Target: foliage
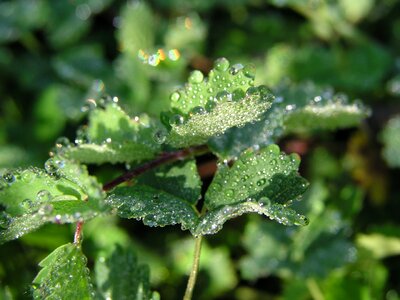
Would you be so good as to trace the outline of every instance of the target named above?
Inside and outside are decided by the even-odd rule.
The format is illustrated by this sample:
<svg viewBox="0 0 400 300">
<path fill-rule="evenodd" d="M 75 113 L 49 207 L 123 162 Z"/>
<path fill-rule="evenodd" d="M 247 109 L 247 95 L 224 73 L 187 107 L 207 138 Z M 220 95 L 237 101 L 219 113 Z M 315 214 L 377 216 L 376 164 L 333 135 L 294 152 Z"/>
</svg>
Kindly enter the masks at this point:
<svg viewBox="0 0 400 300">
<path fill-rule="evenodd" d="M 182 296 L 188 274 L 190 278 L 184 299 L 191 299 L 189 289 L 198 276 L 193 299 L 399 299 L 400 290 L 396 267 L 400 251 L 397 199 L 400 193 L 396 180 L 399 152 L 399 126 L 398 110 L 400 69 L 395 54 L 399 51 L 398 1 L 311 1 L 307 0 L 263 1 L 203 1 L 159 0 L 122 2 L 109 0 L 51 1 L 17 1 L 0 2 L 0 299 L 161 299 L 177 299 Z"/>
</svg>

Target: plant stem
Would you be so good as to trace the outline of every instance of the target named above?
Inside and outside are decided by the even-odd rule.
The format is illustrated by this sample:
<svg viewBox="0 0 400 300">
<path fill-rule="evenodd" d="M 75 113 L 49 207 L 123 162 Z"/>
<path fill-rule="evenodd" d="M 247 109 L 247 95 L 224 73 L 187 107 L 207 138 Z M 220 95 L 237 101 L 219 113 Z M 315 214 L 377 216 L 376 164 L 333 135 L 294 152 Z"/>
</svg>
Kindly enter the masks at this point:
<svg viewBox="0 0 400 300">
<path fill-rule="evenodd" d="M 195 245 L 193 262 L 192 267 L 188 281 L 186 290 L 184 295 L 183 300 L 191 300 L 198 273 L 199 268 L 201 249 L 202 241 L 202 237 L 201 235 L 195 238 Z"/>
<path fill-rule="evenodd" d="M 77 224 L 75 233 L 74 238 L 74 244 L 79 245 L 81 241 L 81 236 L 84 222 L 82 221 L 78 221 Z"/>
<path fill-rule="evenodd" d="M 149 170 L 159 166 L 163 164 L 171 162 L 185 158 L 191 155 L 197 155 L 206 153 L 209 151 L 207 145 L 202 145 L 200 146 L 192 147 L 174 152 L 169 152 L 161 154 L 159 157 L 142 165 L 138 166 L 138 167 L 130 171 L 125 173 L 111 181 L 103 185 L 103 191 L 108 191 L 112 189 L 118 185 L 122 183 L 130 180 Z"/>
<path fill-rule="evenodd" d="M 314 278 L 309 278 L 306 282 L 308 289 L 311 295 L 312 299 L 317 300 L 324 300 L 325 298 L 323 294 L 318 285 L 318 284 Z"/>
</svg>

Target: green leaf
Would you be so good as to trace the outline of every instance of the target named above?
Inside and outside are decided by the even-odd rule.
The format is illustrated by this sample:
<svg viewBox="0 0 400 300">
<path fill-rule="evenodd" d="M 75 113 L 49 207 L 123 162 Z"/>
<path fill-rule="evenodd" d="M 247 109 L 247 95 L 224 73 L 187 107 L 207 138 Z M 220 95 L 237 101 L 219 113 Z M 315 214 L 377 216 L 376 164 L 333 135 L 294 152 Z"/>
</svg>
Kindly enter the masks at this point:
<svg viewBox="0 0 400 300">
<path fill-rule="evenodd" d="M 309 133 L 315 130 L 331 130 L 348 127 L 355 126 L 370 114 L 370 110 L 358 102 L 350 103 L 347 97 L 343 94 L 334 94 L 332 89 L 319 87 L 311 82 L 297 84 L 299 85 L 283 83 L 274 90 L 276 97 L 271 108 L 262 117 L 260 121 L 250 124 L 248 124 L 241 128 L 231 128 L 224 135 L 210 139 L 210 146 L 220 157 L 225 158 L 237 156 L 244 150 L 250 147 L 258 148 L 277 142 L 281 137 L 291 133 Z"/>
<path fill-rule="evenodd" d="M 152 170 L 140 176 L 137 180 L 139 184 L 143 184 L 168 193 L 179 198 L 184 199 L 195 206 L 201 195 L 201 186 L 202 182 L 197 171 L 196 161 L 192 160 L 187 160 L 189 161 L 179 162 L 174 164 L 163 166 L 154 170 Z"/>
<path fill-rule="evenodd" d="M 138 264 L 137 258 L 133 251 L 117 246 L 112 254 L 109 258 L 96 261 L 96 271 L 101 274 L 97 275 L 99 289 L 104 298 L 111 299 L 133 299 L 142 300 L 159 299 L 158 293 L 154 292 L 152 293 L 150 289 L 149 276 L 149 269 L 147 265 Z"/>
<path fill-rule="evenodd" d="M 31 212 L 21 215 L 13 217 L 9 215 L 4 215 L 6 228 L 2 230 L 0 228 L 0 244 L 21 237 L 21 236 L 37 229 L 47 223 L 54 223 L 58 224 L 69 223 L 73 223 L 90 219 L 97 216 L 105 211 L 105 208 L 99 205 L 99 203 L 93 201 L 69 200 L 63 200 L 61 195 L 57 200 L 52 200 L 46 203 L 38 203 L 33 207 L 31 208 Z"/>
<path fill-rule="evenodd" d="M 189 82 L 183 88 L 171 94 L 171 103 L 172 111 L 170 115 L 169 122 L 171 130 L 166 142 L 175 147 L 183 147 L 193 145 L 198 145 L 206 142 L 210 137 L 224 133 L 229 128 L 236 126 L 242 126 L 249 122 L 255 121 L 269 108 L 274 97 L 271 93 L 265 86 L 253 87 L 255 67 L 249 66 L 235 65 L 229 68 L 229 62 L 224 57 L 215 62 L 215 66 L 206 80 L 200 71 L 193 71 L 189 78 Z"/>
<path fill-rule="evenodd" d="M 241 259 L 240 268 L 244 278 L 252 280 L 272 274 L 284 274 L 304 278 L 322 278 L 329 275 L 331 271 L 354 261 L 356 257 L 356 250 L 348 237 L 349 226 L 342 218 L 339 212 L 327 206 L 325 202 L 330 195 L 328 187 L 318 180 L 306 193 L 302 203 L 306 205 L 305 210 L 312 221 L 309 226 L 304 226 L 295 231 L 271 222 L 264 222 L 260 218 L 255 218 L 246 225 L 243 242 L 248 254 Z"/>
<path fill-rule="evenodd" d="M 196 233 L 201 234 L 208 234 L 215 233 L 221 229 L 223 223 L 229 219 L 248 212 L 256 212 L 267 216 L 285 225 L 308 225 L 308 219 L 287 207 L 305 191 L 308 184 L 306 180 L 298 175 L 297 170 L 301 159 L 296 154 L 288 155 L 281 153 L 278 145 L 271 145 L 257 152 L 245 151 L 232 167 L 221 166 L 214 178 L 205 196 L 205 204 L 208 211 L 199 224 Z"/>
<path fill-rule="evenodd" d="M 117 32 L 117 37 L 122 50 L 137 55 L 138 50 L 142 48 L 147 50 L 154 45 L 155 20 L 154 19 L 151 11 L 144 1 L 133 5 L 124 5 L 122 11 L 122 16 L 121 28 Z"/>
<path fill-rule="evenodd" d="M 29 232 L 34 230 L 48 222 L 59 223 L 69 223 L 92 218 L 97 215 L 106 211 L 107 209 L 103 202 L 104 195 L 100 186 L 94 178 L 89 176 L 85 167 L 76 164 L 69 161 L 64 161 L 57 158 L 50 158 L 45 165 L 46 171 L 36 168 L 31 168 L 24 170 L 20 169 L 5 172 L 0 179 L 0 203 L 5 207 L 4 218 L 4 228 L 0 232 L 0 242 L 6 241 L 17 238 Z"/>
<path fill-rule="evenodd" d="M 25 170 L 21 169 L 5 172 L 0 180 L 0 203 L 6 207 L 6 211 L 12 215 L 16 215 L 28 212 L 30 210 L 30 206 L 47 201 L 62 200 L 88 200 L 90 196 L 84 186 L 79 183 L 75 182 L 71 178 L 57 174 L 50 174 L 41 169 L 35 168 L 30 168 Z M 49 159 L 49 161 L 62 165 L 65 161 Z M 102 195 L 93 195 L 95 200 Z M 82 173 L 82 178 L 85 176 Z"/>
<path fill-rule="evenodd" d="M 104 108 L 96 108 L 89 113 L 89 123 L 88 127 L 80 131 L 76 140 L 77 145 L 73 146 L 69 144 L 59 150 L 59 154 L 82 162 L 99 164 L 107 162 L 113 163 L 138 161 L 153 158 L 160 150 L 160 144 L 155 141 L 154 136 L 157 129 L 147 116 L 137 117 L 131 119 L 115 102 L 105 104 Z M 98 105 L 94 103 L 90 104 L 94 106 Z"/>
<path fill-rule="evenodd" d="M 107 198 L 107 203 L 112 207 L 116 209 L 118 215 L 123 218 L 135 218 L 139 220 L 143 220 L 143 223 L 148 226 L 159 226 L 174 225 L 180 223 L 183 229 L 188 229 L 192 230 L 195 226 L 198 220 L 197 212 L 190 201 L 181 198 L 162 190 L 143 185 L 135 185 L 130 187 L 122 187 L 114 189 Z"/>
<path fill-rule="evenodd" d="M 67 244 L 58 248 L 48 256 L 39 264 L 43 269 L 41 270 L 33 281 L 33 295 L 34 299 L 93 299 L 94 295 L 91 282 L 90 284 L 89 270 L 86 268 L 87 260 L 78 246 L 73 244 Z"/>
<path fill-rule="evenodd" d="M 397 237 L 386 236 L 382 234 L 376 233 L 371 234 L 358 234 L 357 238 L 357 245 L 362 248 L 367 249 L 376 259 L 380 259 L 385 258 L 389 256 L 400 255 L 400 239 Z"/>
<path fill-rule="evenodd" d="M 381 134 L 381 140 L 384 145 L 383 152 L 383 156 L 387 162 L 391 167 L 400 167 L 400 116 L 396 116 L 389 120 L 383 130 Z"/>
</svg>

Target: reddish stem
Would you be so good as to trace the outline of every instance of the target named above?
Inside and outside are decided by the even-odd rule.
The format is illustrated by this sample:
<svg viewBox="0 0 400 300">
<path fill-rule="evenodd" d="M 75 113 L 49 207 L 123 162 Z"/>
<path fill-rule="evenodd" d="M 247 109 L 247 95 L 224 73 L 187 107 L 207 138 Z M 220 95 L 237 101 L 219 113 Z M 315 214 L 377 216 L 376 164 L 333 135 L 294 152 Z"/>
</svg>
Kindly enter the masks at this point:
<svg viewBox="0 0 400 300">
<path fill-rule="evenodd" d="M 181 150 L 174 152 L 167 152 L 162 154 L 154 160 L 143 164 L 128 172 L 127 172 L 111 181 L 103 185 L 103 190 L 108 191 L 112 189 L 116 186 L 122 183 L 130 180 L 149 170 L 159 166 L 163 164 L 175 161 L 189 156 L 195 154 L 200 154 L 204 153 L 208 151 L 208 147 L 204 145 L 200 145 L 202 146 L 193 147 Z"/>
<path fill-rule="evenodd" d="M 82 221 L 78 221 L 77 224 L 75 233 L 74 238 L 74 244 L 78 245 L 79 244 L 80 244 L 81 239 L 81 235 L 83 227 L 84 222 Z"/>
</svg>

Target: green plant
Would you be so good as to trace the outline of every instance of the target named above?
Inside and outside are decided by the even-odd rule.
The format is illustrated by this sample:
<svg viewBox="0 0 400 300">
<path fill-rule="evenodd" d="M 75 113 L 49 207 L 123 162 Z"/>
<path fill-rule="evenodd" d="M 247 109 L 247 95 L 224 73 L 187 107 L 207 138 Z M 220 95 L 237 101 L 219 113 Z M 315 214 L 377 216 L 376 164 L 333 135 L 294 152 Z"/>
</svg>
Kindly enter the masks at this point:
<svg viewBox="0 0 400 300">
<path fill-rule="evenodd" d="M 316 130 L 346 127 L 358 124 L 370 112 L 360 103 L 350 103 L 345 96 L 306 83 L 298 85 L 287 83 L 280 85 L 272 91 L 263 85 L 254 86 L 255 68 L 251 65 L 231 64 L 226 58 L 219 58 L 207 78 L 198 70 L 191 73 L 187 84 L 170 95 L 171 107 L 168 112 L 162 113 L 159 120 L 146 116 L 130 117 L 119 107 L 117 98 L 105 97 L 97 100 L 89 99 L 85 108 L 88 112 L 88 125 L 79 129 L 74 143 L 63 137 L 58 139 L 42 169 L 36 167 L 11 169 L 4 172 L 0 180 L 0 202 L 4 207 L 1 217 L 0 239 L 2 243 L 18 238 L 48 223 L 77 223 L 74 242 L 59 247 L 40 263 L 42 269 L 33 281 L 32 288 L 34 298 L 90 299 L 95 297 L 121 299 L 158 299 L 159 295 L 150 289 L 148 267 L 139 264 L 132 253 L 118 246 L 103 259 L 96 261 L 96 285 L 92 284 L 85 257 L 82 251 L 82 231 L 86 221 L 108 215 L 116 215 L 122 218 L 141 220 L 148 226 L 162 226 L 180 224 L 182 230 L 188 230 L 196 240 L 193 264 L 184 298 L 191 299 L 198 270 L 203 236 L 219 232 L 225 222 L 243 214 L 253 212 L 263 215 L 284 225 L 307 225 L 309 219 L 290 207 L 307 189 L 308 183 L 298 172 L 300 157 L 296 154 L 284 154 L 275 143 L 280 137 L 293 133 L 308 134 Z M 196 158 L 210 152 L 218 158 L 217 170 L 210 184 L 204 187 L 196 167 Z M 104 181 L 89 174 L 87 166 L 92 164 L 109 168 L 109 164 L 129 163 L 129 170 L 113 179 Z"/>
</svg>

